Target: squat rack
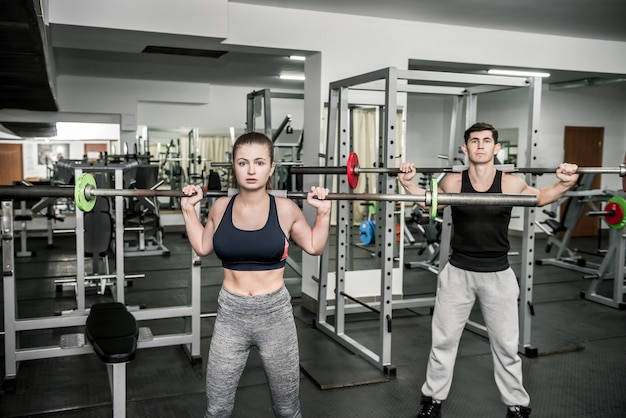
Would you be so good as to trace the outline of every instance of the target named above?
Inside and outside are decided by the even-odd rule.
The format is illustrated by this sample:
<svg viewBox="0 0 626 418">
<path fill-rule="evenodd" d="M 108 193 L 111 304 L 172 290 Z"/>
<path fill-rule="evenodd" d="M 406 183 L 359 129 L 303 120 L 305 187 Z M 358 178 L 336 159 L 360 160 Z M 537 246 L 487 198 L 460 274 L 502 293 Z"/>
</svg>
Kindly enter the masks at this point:
<svg viewBox="0 0 626 418">
<path fill-rule="evenodd" d="M 399 165 L 393 152 L 398 127 L 395 125 L 398 93 L 408 93 L 448 95 L 453 98 L 448 155 L 452 166 L 461 123 L 465 127 L 476 121 L 477 98 L 479 94 L 519 88 L 528 88 L 528 146 L 526 150 L 526 161 L 531 163 L 537 135 L 541 93 L 541 77 L 513 77 L 406 70 L 390 67 L 333 82 L 329 87 L 326 167 L 347 166 L 351 148 L 349 129 L 349 93 L 356 90 L 384 92 L 384 116 L 380 127 L 379 168 L 391 168 Z M 349 271 L 349 253 L 352 223 L 352 205 L 339 201 L 336 212 L 336 224 L 337 234 L 335 283 L 329 283 L 329 254 L 326 250 L 320 259 L 320 273 L 318 283 L 316 328 L 355 354 L 360 356 L 388 375 L 395 375 L 395 367 L 391 362 L 391 340 L 393 308 L 434 307 L 434 297 L 393 300 L 392 293 L 394 270 L 394 249 L 395 241 L 394 202 L 382 202 L 377 205 L 376 224 L 376 251 L 380 256 L 380 287 L 379 302 L 366 304 L 346 294 L 346 281 Z M 520 327 L 519 352 L 535 356 L 537 352 L 531 345 L 531 332 L 534 230 L 535 208 L 527 206 L 524 210 L 525 226 L 523 236 L 522 269 L 520 277 Z M 346 333 L 345 325 L 346 313 L 361 312 L 367 310 L 379 313 L 378 342 L 375 349 L 369 349 Z M 387 194 L 396 188 L 396 180 L 387 169 L 378 175 L 378 192 Z M 449 243 L 451 219 L 450 210 L 445 209 L 442 243 Z M 339 193 L 349 193 L 349 186 L 345 175 L 337 179 Z M 469 321 L 466 328 L 486 336 L 486 327 Z M 328 287 L 334 285 L 335 300 L 332 307 L 327 298 Z M 440 266 L 447 262 L 449 251 L 446 245 L 442 250 Z M 533 174 L 526 174 L 527 182 L 534 187 Z M 346 304 L 346 298 L 357 303 L 351 306 Z M 335 318 L 332 324 L 327 320 L 332 314 Z"/>
</svg>

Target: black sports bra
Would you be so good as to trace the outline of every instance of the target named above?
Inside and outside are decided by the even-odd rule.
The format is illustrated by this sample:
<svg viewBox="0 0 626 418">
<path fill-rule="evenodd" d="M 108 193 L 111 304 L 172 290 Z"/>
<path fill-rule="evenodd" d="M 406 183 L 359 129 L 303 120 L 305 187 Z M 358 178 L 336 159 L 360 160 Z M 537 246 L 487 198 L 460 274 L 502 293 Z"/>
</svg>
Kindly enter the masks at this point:
<svg viewBox="0 0 626 418">
<path fill-rule="evenodd" d="M 232 221 L 232 210 L 234 202 L 237 196 L 231 198 L 221 221 L 213 237 L 214 252 L 221 261 L 224 268 L 241 271 L 256 271 L 280 269 L 285 266 L 288 253 L 289 242 L 280 225 L 274 196 L 270 195 L 270 207 L 267 221 L 263 227 L 257 230 L 242 230 L 235 227 Z"/>
</svg>

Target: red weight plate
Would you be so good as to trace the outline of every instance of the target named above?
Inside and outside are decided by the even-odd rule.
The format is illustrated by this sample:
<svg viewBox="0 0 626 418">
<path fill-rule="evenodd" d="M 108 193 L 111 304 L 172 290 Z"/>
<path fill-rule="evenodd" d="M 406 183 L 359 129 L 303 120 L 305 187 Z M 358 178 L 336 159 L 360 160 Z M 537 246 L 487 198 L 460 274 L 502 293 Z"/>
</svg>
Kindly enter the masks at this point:
<svg viewBox="0 0 626 418">
<path fill-rule="evenodd" d="M 615 225 L 622 221 L 623 215 L 623 208 L 616 202 L 610 202 L 605 205 L 604 211 L 609 211 L 614 213 L 606 216 L 605 214 L 605 221 L 610 225 Z"/>
<path fill-rule="evenodd" d="M 347 162 L 347 168 L 346 172 L 347 176 L 348 184 L 351 189 L 355 189 L 358 184 L 358 174 L 355 173 L 355 168 L 358 168 L 359 165 L 358 156 L 355 152 L 350 152 Z"/>
<path fill-rule="evenodd" d="M 613 215 L 605 216 L 605 219 L 610 228 L 617 229 L 622 229 L 626 227 L 626 199 L 618 196 L 614 196 L 606 203 L 605 210 L 613 212 Z"/>
</svg>

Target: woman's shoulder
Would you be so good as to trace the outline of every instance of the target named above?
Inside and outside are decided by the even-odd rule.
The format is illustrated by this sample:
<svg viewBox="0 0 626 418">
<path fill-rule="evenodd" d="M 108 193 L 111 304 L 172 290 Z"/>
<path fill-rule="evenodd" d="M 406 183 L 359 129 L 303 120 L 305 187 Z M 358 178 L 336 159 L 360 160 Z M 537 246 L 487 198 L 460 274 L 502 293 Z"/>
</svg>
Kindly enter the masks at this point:
<svg viewBox="0 0 626 418">
<path fill-rule="evenodd" d="M 277 205 L 284 206 L 289 206 L 296 205 L 293 199 L 284 196 L 280 196 L 274 195 L 275 201 Z"/>
<path fill-rule="evenodd" d="M 225 211 L 229 203 L 233 197 L 231 196 L 224 196 L 217 198 L 211 205 L 210 212 L 215 213 L 223 214 Z"/>
<path fill-rule="evenodd" d="M 286 212 L 290 212 L 296 210 L 300 211 L 300 209 L 292 199 L 287 197 L 275 196 L 275 200 L 277 209 L 282 213 Z"/>
</svg>

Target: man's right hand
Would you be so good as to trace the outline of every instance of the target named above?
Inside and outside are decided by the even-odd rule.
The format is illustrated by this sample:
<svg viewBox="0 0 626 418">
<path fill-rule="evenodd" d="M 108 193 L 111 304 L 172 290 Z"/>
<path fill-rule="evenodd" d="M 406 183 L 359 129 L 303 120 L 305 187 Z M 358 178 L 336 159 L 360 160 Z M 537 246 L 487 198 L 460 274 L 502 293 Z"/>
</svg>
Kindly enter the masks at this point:
<svg viewBox="0 0 626 418">
<path fill-rule="evenodd" d="M 406 184 L 411 183 L 417 174 L 414 164 L 407 162 L 402 162 L 399 168 L 401 170 L 398 174 L 398 179 L 402 185 Z"/>
</svg>

